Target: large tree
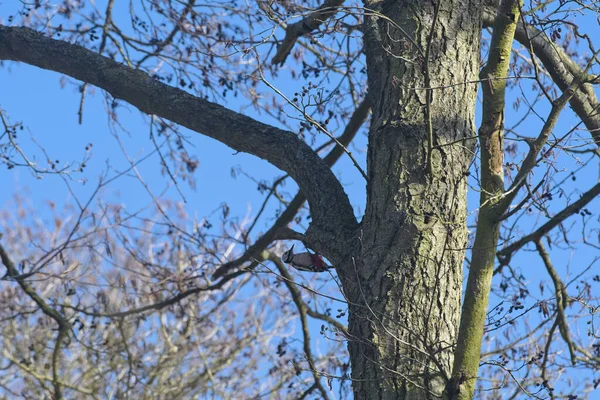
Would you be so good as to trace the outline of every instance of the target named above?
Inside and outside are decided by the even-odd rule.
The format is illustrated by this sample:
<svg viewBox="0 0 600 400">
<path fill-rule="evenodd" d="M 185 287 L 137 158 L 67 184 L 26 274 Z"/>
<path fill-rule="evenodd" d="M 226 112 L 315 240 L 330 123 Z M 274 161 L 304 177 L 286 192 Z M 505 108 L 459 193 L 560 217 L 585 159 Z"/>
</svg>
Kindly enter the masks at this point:
<svg viewBox="0 0 600 400">
<path fill-rule="evenodd" d="M 167 398 L 206 396 L 228 398 L 332 396 L 334 379 L 341 393 L 349 381 L 356 399 L 471 399 L 482 375 L 493 381 L 475 396 L 554 396 L 555 388 L 565 395 L 586 394 L 595 383 L 579 389 L 558 380 L 563 368 L 597 369 L 600 363 L 593 319 L 594 291 L 553 266 L 551 246 L 572 247 L 575 234 L 563 224 L 571 216 L 581 214 L 580 246 L 599 247 L 590 237 L 596 228 L 586 207 L 600 192 L 599 183 L 573 187 L 576 172 L 597 161 L 600 132 L 599 104 L 592 85 L 598 84 L 598 53 L 577 17 L 600 13 L 594 2 L 564 1 L 525 5 L 518 0 L 461 1 L 367 0 L 361 5 L 329 0 L 323 2 L 259 1 L 255 3 L 139 0 L 130 4 L 109 0 L 100 5 L 68 0 L 26 3 L 0 27 L 0 58 L 46 69 L 74 79 L 80 86 L 79 121 L 85 120 L 85 99 L 93 86 L 104 90 L 111 129 L 120 130 L 120 104 L 127 103 L 149 116 L 150 135 L 165 178 L 177 188 L 185 181 L 193 185 L 197 162 L 186 144 L 183 127 L 268 162 L 287 174 L 270 182 L 259 180 L 259 192 L 284 204 L 271 227 L 260 234 L 251 233 L 266 207 L 259 210 L 252 224 L 227 224 L 231 216 L 224 206 L 222 234 L 212 237 L 209 222 L 191 224 L 181 210 L 148 191 L 155 204 L 155 215 L 133 212 L 113 204 L 91 204 L 107 185 L 126 174 L 133 174 L 148 188 L 131 157 L 128 168 L 103 178 L 89 200 L 57 214 L 53 226 L 29 226 L 25 220 L 4 215 L 0 255 L 7 270 L 3 295 L 4 341 L 15 336 L 1 356 L 21 376 L 18 386 L 2 380 L 3 390 L 25 396 Z M 75 169 L 34 163 L 20 144 L 19 123 L 11 123 L 9 103 L 2 109 L 2 155 L 7 168 L 24 167 L 37 176 L 58 174 L 70 190 Z M 282 241 L 298 240 L 327 259 L 336 270 L 304 281 L 280 261 Z M 348 158 L 367 188 L 363 214 L 357 216 L 342 182 L 330 168 L 339 158 Z M 512 261 L 523 247 L 539 253 L 536 275 L 548 272 L 549 284 L 539 277 L 539 298 Z M 283 339 L 277 347 L 278 360 L 268 350 L 293 318 L 299 318 L 301 331 L 294 357 L 284 357 L 295 345 Z M 331 341 L 324 356 L 318 356 L 310 337 L 317 332 L 309 320 L 322 321 L 321 333 Z M 349 150 L 370 113 L 365 169 L 361 152 Z M 266 123 L 223 106 L 234 97 L 241 96 Z M 271 365 L 266 386 L 245 377 L 261 375 L 252 366 L 267 360 Z M 475 221 L 468 216 L 467 186 L 479 192 Z M 300 188 L 295 196 L 280 193 L 280 185 L 289 175 Z M 568 104 L 574 112 L 568 129 L 557 123 Z M 321 290 L 326 281 L 339 283 L 339 294 L 323 296 Z M 344 304 L 335 318 L 325 304 L 342 297 Z M 487 311 L 491 293 L 504 306 Z M 589 327 L 582 328 L 576 321 L 589 310 Z M 478 87 L 481 94 L 480 123 L 476 124 Z M 35 213 L 20 201 L 20 216 Z M 504 104 L 510 97 L 515 111 L 511 117 Z M 558 195 L 569 199 L 557 205 L 548 201 Z M 236 298 L 251 306 L 241 314 Z M 526 303 L 536 316 L 519 313 Z M 469 270 L 463 295 L 463 266 Z M 585 328 L 588 338 L 570 333 Z M 350 365 L 343 360 L 346 343 Z M 558 360 L 565 349 L 568 363 Z M 490 338 L 497 329 L 504 338 Z M 348 327 L 339 321 L 347 313 Z M 271 286 L 274 275 L 282 285 Z M 569 164 L 575 156 L 581 166 Z M 87 160 L 75 168 L 84 171 Z"/>
</svg>

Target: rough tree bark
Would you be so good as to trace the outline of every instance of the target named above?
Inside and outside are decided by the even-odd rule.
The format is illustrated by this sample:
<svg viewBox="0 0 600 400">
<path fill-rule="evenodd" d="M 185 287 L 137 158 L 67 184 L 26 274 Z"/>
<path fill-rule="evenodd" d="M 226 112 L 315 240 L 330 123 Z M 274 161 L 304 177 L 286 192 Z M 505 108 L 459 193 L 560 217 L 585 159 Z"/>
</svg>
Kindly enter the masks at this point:
<svg viewBox="0 0 600 400">
<path fill-rule="evenodd" d="M 466 174 L 473 156 L 476 134 L 474 116 L 478 69 L 481 10 L 479 1 L 424 2 L 390 1 L 366 2 L 364 40 L 367 53 L 369 97 L 374 114 L 369 134 L 367 204 L 365 216 L 359 228 L 342 187 L 322 160 L 292 133 L 270 127 L 154 80 L 145 73 L 128 68 L 83 48 L 49 38 L 28 29 L 0 27 L 0 59 L 19 61 L 56 71 L 95 85 L 149 114 L 156 114 L 221 141 L 235 149 L 259 156 L 289 173 L 298 183 L 309 202 L 313 219 L 306 236 L 307 243 L 334 262 L 342 279 L 344 292 L 350 304 L 349 346 L 356 399 L 423 399 L 444 396 L 446 383 L 451 373 L 460 309 L 463 258 L 466 246 Z"/>
<path fill-rule="evenodd" d="M 473 395 L 479 366 L 482 341 L 495 259 L 495 248 L 498 241 L 502 215 L 508 208 L 511 199 L 504 196 L 504 120 L 506 80 L 493 78 L 507 76 L 510 64 L 512 43 L 521 7 L 519 0 L 502 0 L 495 23 L 487 64 L 481 71 L 480 76 L 483 80 L 482 90 L 484 95 L 482 122 L 479 131 L 479 140 L 481 148 L 481 181 L 480 206 L 467 286 L 461 316 L 461 323 L 457 343 L 452 378 L 448 387 L 453 399 L 470 399 Z"/>
<path fill-rule="evenodd" d="M 445 396 L 445 386 L 451 372 L 460 312 L 463 259 L 467 243 L 466 216 L 466 175 L 473 156 L 476 134 L 474 119 L 480 43 L 481 15 L 479 1 L 424 2 L 407 0 L 366 2 L 364 41 L 367 54 L 369 92 L 373 113 L 369 135 L 367 205 L 359 236 L 360 249 L 340 270 L 346 295 L 350 303 L 349 327 L 353 385 L 356 399 L 424 399 Z"/>
</svg>

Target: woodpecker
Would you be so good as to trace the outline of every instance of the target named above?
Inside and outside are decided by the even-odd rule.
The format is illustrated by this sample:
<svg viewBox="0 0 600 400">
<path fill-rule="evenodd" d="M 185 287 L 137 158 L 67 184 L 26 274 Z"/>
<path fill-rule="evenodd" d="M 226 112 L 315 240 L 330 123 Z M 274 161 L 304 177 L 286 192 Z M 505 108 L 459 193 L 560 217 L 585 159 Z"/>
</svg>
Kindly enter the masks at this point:
<svg viewBox="0 0 600 400">
<path fill-rule="evenodd" d="M 293 253 L 294 244 L 291 248 L 282 255 L 282 262 L 289 264 L 296 269 L 301 271 L 316 272 L 324 272 L 333 267 L 326 264 L 320 255 L 313 253 L 307 252 L 295 254 Z"/>
</svg>

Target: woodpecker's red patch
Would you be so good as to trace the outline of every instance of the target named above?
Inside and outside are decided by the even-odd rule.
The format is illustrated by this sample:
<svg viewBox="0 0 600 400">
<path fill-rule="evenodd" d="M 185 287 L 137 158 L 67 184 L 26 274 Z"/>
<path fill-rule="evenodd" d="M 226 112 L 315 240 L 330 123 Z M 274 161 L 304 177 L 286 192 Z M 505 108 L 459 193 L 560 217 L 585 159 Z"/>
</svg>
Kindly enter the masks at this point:
<svg viewBox="0 0 600 400">
<path fill-rule="evenodd" d="M 323 271 L 327 270 L 329 266 L 326 264 L 320 255 L 310 253 L 311 259 L 314 266 L 317 271 Z"/>
</svg>

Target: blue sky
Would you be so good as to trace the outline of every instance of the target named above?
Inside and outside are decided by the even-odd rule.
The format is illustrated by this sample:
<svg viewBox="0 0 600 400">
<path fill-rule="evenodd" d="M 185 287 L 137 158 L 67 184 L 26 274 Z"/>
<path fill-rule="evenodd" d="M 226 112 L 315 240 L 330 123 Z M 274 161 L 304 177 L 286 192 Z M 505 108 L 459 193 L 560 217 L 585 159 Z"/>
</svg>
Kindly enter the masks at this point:
<svg viewBox="0 0 600 400">
<path fill-rule="evenodd" d="M 13 122 L 23 122 L 25 128 L 19 134 L 23 150 L 28 154 L 36 154 L 35 159 L 41 168 L 48 168 L 45 157 L 30 139 L 31 135 L 44 147 L 52 159 L 60 161 L 59 165 L 64 167 L 67 163 L 80 161 L 84 157 L 86 145 L 92 143 L 92 156 L 84 173 L 72 173 L 73 187 L 84 196 L 92 191 L 100 173 L 106 169 L 105 161 L 109 158 L 112 166 L 117 169 L 124 169 L 129 165 L 124 159 L 114 138 L 109 134 L 108 119 L 104 106 L 104 94 L 93 87 L 94 94 L 86 95 L 83 123 L 79 126 L 78 113 L 80 95 L 78 85 L 69 84 L 61 88 L 60 75 L 23 64 L 11 63 L 0 75 L 0 84 L 3 88 L 0 98 L 3 108 Z M 276 171 L 265 162 L 246 154 L 236 154 L 230 149 L 213 140 L 188 131 L 200 164 L 197 175 L 198 186 L 196 192 L 185 190 L 185 197 L 201 215 L 211 213 L 226 197 L 235 213 L 244 213 L 248 202 L 248 193 L 256 193 L 256 184 L 242 177 L 235 179 L 231 177 L 231 168 L 236 165 L 242 166 L 248 171 Z M 66 198 L 65 187 L 57 176 L 47 175 L 40 180 L 24 168 L 11 170 L 1 169 L 1 179 L 17 186 L 30 187 L 38 194 L 37 200 L 45 196 L 60 201 Z M 131 136 L 122 135 L 132 158 L 137 158 L 151 153 L 154 149 L 149 138 L 148 118 L 132 107 L 123 105 L 128 110 L 119 114 L 124 125 L 130 127 Z M 112 195 L 118 195 L 130 207 L 138 207 L 148 200 L 147 195 L 140 195 L 143 188 L 136 179 L 120 179 L 111 186 Z M 141 169 L 154 190 L 161 190 L 166 182 L 162 179 L 152 179 L 159 172 L 156 154 L 142 165 Z M 0 200 L 3 204 L 10 199 L 12 191 L 1 191 Z M 87 184 L 76 182 L 86 178 Z"/>
</svg>

